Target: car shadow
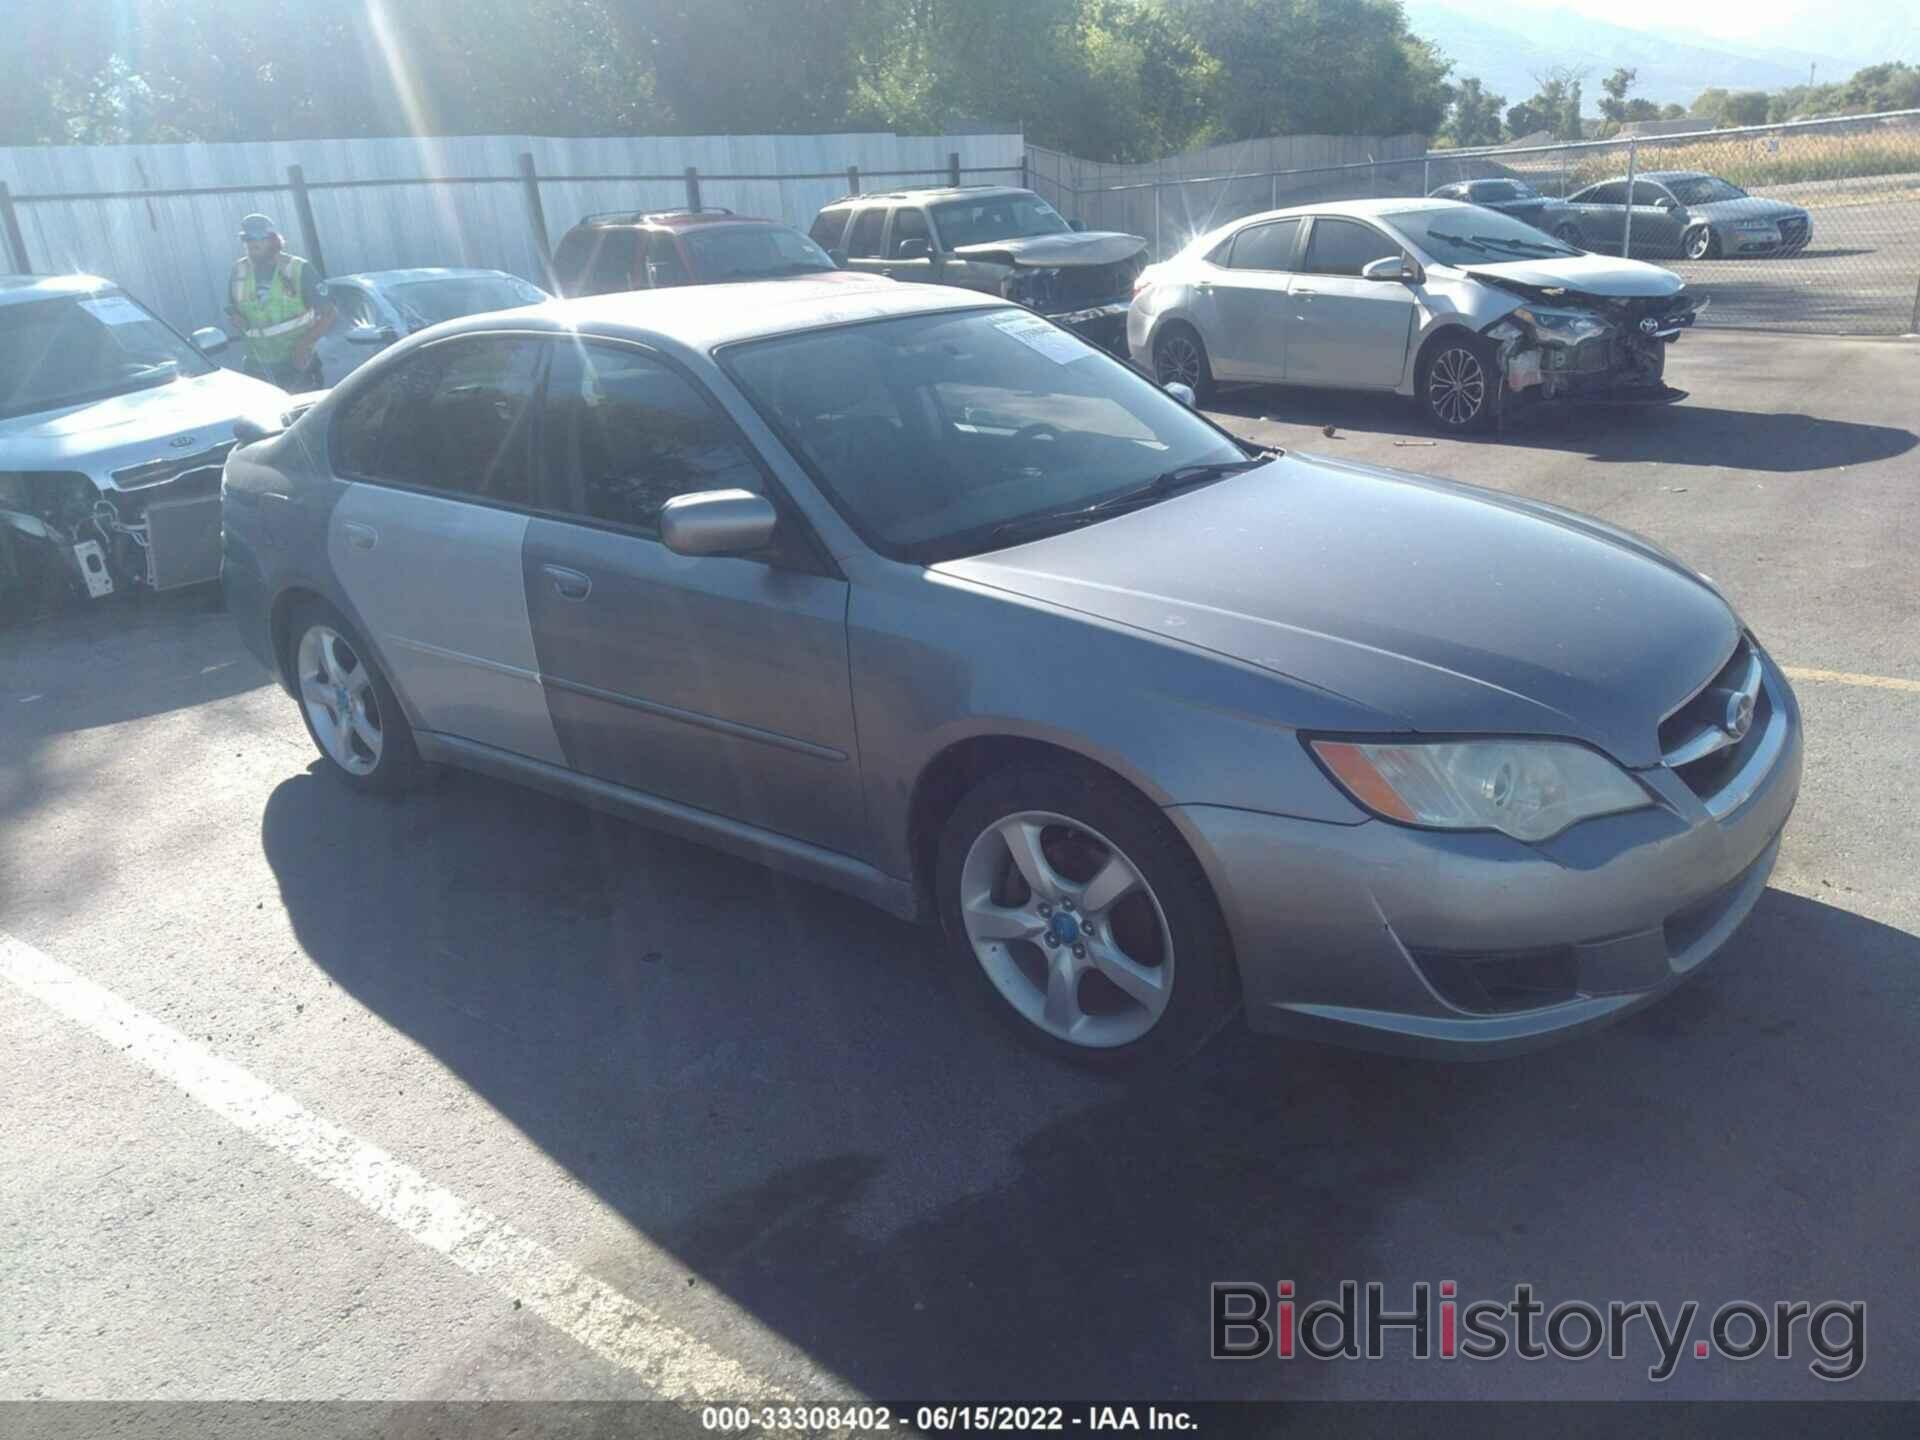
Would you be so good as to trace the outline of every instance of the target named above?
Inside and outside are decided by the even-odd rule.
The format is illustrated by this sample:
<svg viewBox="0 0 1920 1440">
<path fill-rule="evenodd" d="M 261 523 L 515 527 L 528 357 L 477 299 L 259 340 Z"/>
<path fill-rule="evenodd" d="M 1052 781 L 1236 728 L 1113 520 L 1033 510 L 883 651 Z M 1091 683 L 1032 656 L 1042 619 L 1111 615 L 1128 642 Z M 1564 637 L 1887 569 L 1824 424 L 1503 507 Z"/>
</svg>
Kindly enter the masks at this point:
<svg viewBox="0 0 1920 1440">
<path fill-rule="evenodd" d="M 1666 406 L 1542 406 L 1511 417 L 1502 429 L 1478 437 L 1478 443 L 1581 453 L 1599 463 L 1659 463 L 1763 472 L 1813 472 L 1903 456 L 1920 444 L 1920 437 L 1906 429 L 1796 414 L 1738 411 L 1684 401 Z M 1408 398 L 1292 388 L 1242 387 L 1222 390 L 1207 410 L 1231 428 L 1234 419 L 1349 429 L 1433 443 L 1436 435 Z"/>
<path fill-rule="evenodd" d="M 356 795 L 316 769 L 277 786 L 263 816 L 263 845 L 299 943 L 312 961 L 386 1023 L 418 1043 L 693 1276 L 868 1395 L 1241 1397 L 1416 1390 L 1459 1395 L 1573 1387 L 1595 1395 L 1644 1387 L 1644 1366 L 1425 1366 L 1396 1381 L 1385 1367 L 1220 1365 L 1206 1358 L 1209 1281 L 1294 1279 L 1304 1296 L 1336 1294 L 1341 1279 L 1458 1280 L 1469 1295 L 1527 1280 L 1565 1295 L 1724 1298 L 1750 1288 L 1865 1295 L 1889 1337 L 1911 1318 L 1908 1196 L 1898 1177 L 1920 1162 L 1909 1106 L 1920 940 L 1836 907 L 1771 890 L 1717 965 L 1656 1007 L 1610 1030 L 1528 1058 L 1466 1067 L 1386 1059 L 1259 1038 L 1235 1026 L 1175 1076 L 1131 1083 L 1069 1071 L 955 1012 L 936 937 L 823 890 L 516 788 L 463 775 L 389 803 Z M 637 1245 L 574 1257 L 616 1287 L 649 1280 Z M 1812 1385 L 1798 1364 L 1752 1372 L 1752 1393 Z"/>
</svg>

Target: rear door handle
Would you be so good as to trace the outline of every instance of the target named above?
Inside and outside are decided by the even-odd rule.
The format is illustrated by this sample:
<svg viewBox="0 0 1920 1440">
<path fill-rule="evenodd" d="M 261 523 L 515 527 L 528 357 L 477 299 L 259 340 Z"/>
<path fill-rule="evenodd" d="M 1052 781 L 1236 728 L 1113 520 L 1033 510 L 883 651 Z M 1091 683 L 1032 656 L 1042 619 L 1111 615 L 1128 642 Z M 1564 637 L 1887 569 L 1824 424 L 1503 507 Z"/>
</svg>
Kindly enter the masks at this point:
<svg viewBox="0 0 1920 1440">
<path fill-rule="evenodd" d="M 572 601 L 583 601 L 590 595 L 592 584 L 590 576 L 576 570 L 556 565 L 544 565 L 543 570 L 552 583 L 556 592 L 561 598 Z"/>
<path fill-rule="evenodd" d="M 363 550 L 371 550 L 377 543 L 378 537 L 377 532 L 373 527 L 357 522 L 343 522 L 343 529 L 352 548 Z"/>
<path fill-rule="evenodd" d="M 1310 300 L 1318 293 L 1311 289 L 1297 289 L 1292 292 L 1295 296 Z"/>
</svg>

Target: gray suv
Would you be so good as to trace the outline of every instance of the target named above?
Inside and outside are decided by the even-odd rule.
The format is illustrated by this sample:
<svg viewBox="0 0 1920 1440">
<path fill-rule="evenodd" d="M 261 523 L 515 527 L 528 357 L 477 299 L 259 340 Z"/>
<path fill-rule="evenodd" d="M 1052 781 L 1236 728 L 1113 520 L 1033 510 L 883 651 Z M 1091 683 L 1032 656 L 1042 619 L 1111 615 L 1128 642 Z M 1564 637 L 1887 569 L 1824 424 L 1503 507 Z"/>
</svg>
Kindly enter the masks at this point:
<svg viewBox="0 0 1920 1440">
<path fill-rule="evenodd" d="M 979 186 L 913 190 L 847 196 L 820 210 L 809 235 L 847 269 L 908 281 L 965 287 L 1015 301 L 1113 351 L 1125 354 L 1125 319 L 1135 280 L 1147 263 L 1147 242 L 1141 237 L 1114 232 L 1088 232 L 1079 221 L 1069 222 L 1035 192 L 1015 187 Z"/>
</svg>

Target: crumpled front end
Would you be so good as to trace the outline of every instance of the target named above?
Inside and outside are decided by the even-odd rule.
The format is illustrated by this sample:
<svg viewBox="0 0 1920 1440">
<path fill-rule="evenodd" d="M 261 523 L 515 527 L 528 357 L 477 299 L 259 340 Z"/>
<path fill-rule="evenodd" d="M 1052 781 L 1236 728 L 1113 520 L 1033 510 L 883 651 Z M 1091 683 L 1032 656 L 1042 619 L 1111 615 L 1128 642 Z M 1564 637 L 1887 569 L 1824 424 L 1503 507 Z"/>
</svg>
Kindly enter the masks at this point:
<svg viewBox="0 0 1920 1440">
<path fill-rule="evenodd" d="M 1037 312 L 1108 349 L 1124 354 L 1126 349 L 1126 318 L 1137 278 L 1148 262 L 1144 241 L 1137 253 L 1121 260 L 1095 265 L 1032 265 L 1016 259 L 1000 286 L 1002 296 Z"/>
<path fill-rule="evenodd" d="M 1664 383 L 1666 348 L 1694 324 L 1707 302 L 1683 290 L 1667 296 L 1607 297 L 1567 289 L 1526 286 L 1503 280 L 1500 287 L 1523 295 L 1527 300 L 1482 332 L 1497 345 L 1502 374 L 1501 407 L 1505 413 L 1534 404 L 1557 401 L 1620 404 L 1669 404 L 1685 398 L 1685 393 Z"/>
</svg>

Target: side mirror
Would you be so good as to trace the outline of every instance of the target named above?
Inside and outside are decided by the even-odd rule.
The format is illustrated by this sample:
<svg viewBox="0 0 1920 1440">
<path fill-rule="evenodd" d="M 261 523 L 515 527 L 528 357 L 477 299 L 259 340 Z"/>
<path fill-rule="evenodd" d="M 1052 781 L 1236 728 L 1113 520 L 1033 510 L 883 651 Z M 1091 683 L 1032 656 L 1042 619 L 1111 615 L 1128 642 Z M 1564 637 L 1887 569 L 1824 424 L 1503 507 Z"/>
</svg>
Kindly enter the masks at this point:
<svg viewBox="0 0 1920 1440">
<path fill-rule="evenodd" d="M 1677 202 L 1671 197 L 1663 196 L 1655 202 L 1657 208 L 1663 211 L 1672 211 L 1679 208 Z"/>
<path fill-rule="evenodd" d="M 236 420 L 233 427 L 233 435 L 237 444 L 243 446 L 252 444 L 281 432 L 285 428 L 285 424 L 271 427 L 256 418 L 243 417 Z"/>
<path fill-rule="evenodd" d="M 843 249 L 835 248 L 827 250 L 828 256 L 836 268 L 846 269 L 848 261 L 848 253 Z"/>
<path fill-rule="evenodd" d="M 1382 257 L 1363 266 L 1360 278 L 1371 281 L 1413 284 L 1420 282 L 1424 277 L 1420 268 L 1410 255 L 1404 253 L 1399 256 Z"/>
<path fill-rule="evenodd" d="M 203 327 L 192 332 L 190 340 L 203 354 L 210 356 L 223 352 L 230 344 L 229 336 L 223 331 L 215 327 Z"/>
<path fill-rule="evenodd" d="M 931 259 L 931 247 L 928 240 L 916 238 L 902 240 L 898 247 L 896 258 L 904 260 Z"/>
<path fill-rule="evenodd" d="M 1087 229 L 1086 221 L 1077 218 L 1069 221 L 1070 229 L 1075 232 L 1085 232 Z"/>
<path fill-rule="evenodd" d="M 736 488 L 683 494 L 666 502 L 660 513 L 661 539 L 670 551 L 687 556 L 713 556 L 740 555 L 764 548 L 773 539 L 778 514 L 766 497 Z"/>
<path fill-rule="evenodd" d="M 1182 382 L 1167 382 L 1163 387 L 1170 396 L 1188 408 L 1195 408 L 1197 404 L 1197 397 L 1194 390 L 1188 385 Z"/>
<path fill-rule="evenodd" d="M 348 331 L 345 338 L 351 344 L 373 346 L 389 344 L 398 338 L 393 327 L 368 324 L 361 324 L 353 327 Z"/>
</svg>

